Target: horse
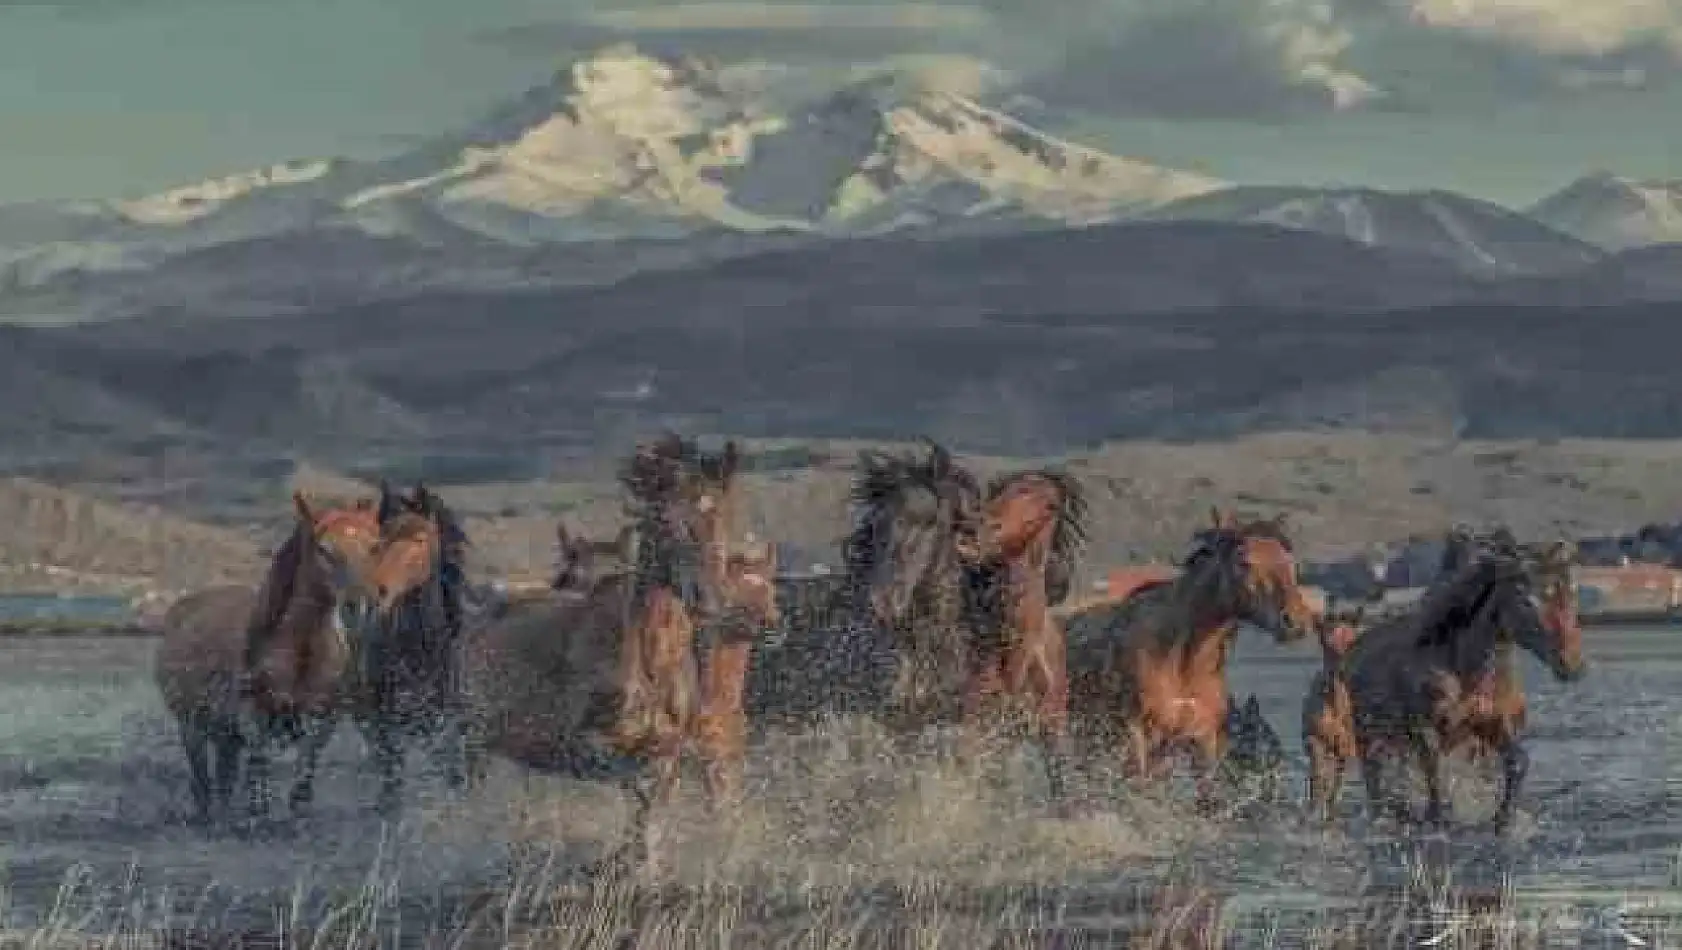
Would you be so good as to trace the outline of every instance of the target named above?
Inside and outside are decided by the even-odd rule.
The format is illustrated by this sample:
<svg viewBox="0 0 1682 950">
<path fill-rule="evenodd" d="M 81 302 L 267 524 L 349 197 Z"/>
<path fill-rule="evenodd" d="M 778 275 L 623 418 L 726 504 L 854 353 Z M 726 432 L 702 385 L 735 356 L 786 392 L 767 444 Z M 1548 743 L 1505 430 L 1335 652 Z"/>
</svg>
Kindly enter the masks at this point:
<svg viewBox="0 0 1682 950">
<path fill-rule="evenodd" d="M 716 806 L 734 803 L 740 794 L 747 739 L 746 682 L 755 642 L 767 633 L 762 611 L 740 609 L 739 598 L 746 596 L 775 609 L 775 549 L 768 546 L 771 573 L 763 575 L 766 591 L 740 589 L 741 578 L 731 573 L 740 491 L 740 449 L 732 439 L 717 454 L 701 450 L 694 442 L 670 433 L 640 448 L 621 472 L 635 544 L 636 602 L 641 603 L 657 590 L 675 597 L 697 629 L 700 696 L 695 739 L 704 763 L 709 800 Z"/>
<path fill-rule="evenodd" d="M 289 801 L 293 814 L 299 813 L 313 801 L 313 785 L 320 754 L 330 740 L 347 698 L 346 687 L 368 630 L 370 590 L 366 574 L 381 532 L 376 511 L 370 502 L 316 512 L 302 493 L 294 493 L 295 529 L 274 556 L 245 627 L 240 670 L 248 697 L 252 722 L 246 736 L 247 776 L 252 818 L 269 816 L 270 749 L 282 739 L 300 744 L 297 772 Z"/>
<path fill-rule="evenodd" d="M 1043 751 L 1053 800 L 1065 799 L 1068 752 L 1068 692 L 1065 637 L 1061 621 L 1050 612 L 1068 598 L 1078 549 L 1085 540 L 1086 504 L 1078 481 L 1064 472 L 1045 470 L 1008 473 L 990 482 L 981 511 L 978 555 L 963 565 L 963 587 L 974 628 L 959 640 L 968 650 L 969 675 L 963 689 L 961 711 L 968 752 L 979 739 L 982 715 L 990 700 L 1000 697 L 1029 713 Z"/>
<path fill-rule="evenodd" d="M 166 708 L 176 721 L 189 768 L 190 784 L 198 821 L 211 826 L 227 815 L 238 777 L 244 741 L 241 694 L 244 654 L 241 636 L 257 602 L 256 593 L 250 586 L 226 585 L 193 592 L 177 600 L 165 613 L 160 624 L 162 639 L 154 658 L 154 680 Z"/>
<path fill-rule="evenodd" d="M 909 734 L 932 725 L 955 724 L 963 720 L 962 699 L 972 674 L 969 645 L 976 623 L 974 598 L 968 595 L 966 569 L 979 560 L 982 496 L 980 483 L 940 445 L 925 439 L 926 455 L 861 452 L 851 496 L 856 525 L 841 546 L 850 603 L 848 626 L 865 632 L 866 668 L 849 677 L 866 692 L 865 705 L 877 709 L 890 733 Z"/>
<path fill-rule="evenodd" d="M 696 628 L 675 589 L 662 584 L 642 587 L 633 567 L 599 565 L 595 570 L 567 570 L 557 579 L 565 582 L 550 598 L 519 602 L 504 616 L 468 637 L 465 670 L 473 727 L 471 782 L 483 781 L 486 755 L 495 754 L 537 772 L 561 773 L 580 780 L 617 782 L 633 796 L 632 836 L 640 840 L 645 859 L 652 859 L 657 849 L 654 813 L 675 795 L 683 752 L 703 737 L 698 732 L 706 698 L 697 653 Z M 728 554 L 719 591 L 725 611 L 756 627 L 779 622 L 771 578 L 776 568 L 774 547 L 764 546 Z M 641 780 L 651 771 L 652 789 L 645 789 Z M 727 687 L 713 694 L 727 701 Z M 716 794 L 719 776 L 709 782 Z"/>
<path fill-rule="evenodd" d="M 1176 746 L 1190 745 L 1197 774 L 1199 804 L 1206 810 L 1213 805 L 1215 771 L 1225 756 L 1227 703 L 1226 661 L 1241 622 L 1272 631 L 1279 644 L 1294 642 L 1310 631 L 1316 614 L 1299 583 L 1297 562 L 1281 517 L 1242 523 L 1214 508 L 1211 527 L 1199 532 L 1177 578 L 1139 586 L 1123 601 L 1088 610 L 1070 647 L 1071 710 L 1083 731 L 1105 746 L 1124 739 L 1126 769 L 1138 777 L 1160 777 L 1163 754 Z"/>
<path fill-rule="evenodd" d="M 585 537 L 575 537 L 568 529 L 564 520 L 557 523 L 557 563 L 549 588 L 562 596 L 579 597 L 585 596 L 601 575 L 627 569 L 635 557 L 635 532 L 628 524 L 612 539 L 596 539 Z"/>
<path fill-rule="evenodd" d="M 1221 778 L 1230 789 L 1253 788 L 1261 801 L 1271 804 L 1279 800 L 1280 784 L 1284 766 L 1284 744 L 1262 711 L 1258 696 L 1251 694 L 1242 705 L 1229 694 L 1226 724 L 1227 751 L 1220 767 Z"/>
<path fill-rule="evenodd" d="M 1345 768 L 1357 755 L 1351 698 L 1347 681 L 1342 671 L 1342 662 L 1358 635 L 1365 612 L 1358 609 L 1353 618 L 1337 619 L 1328 611 L 1317 626 L 1322 656 L 1321 668 L 1312 679 L 1303 701 L 1301 716 L 1303 748 L 1308 765 L 1307 804 L 1324 821 L 1331 821 L 1341 794 Z"/>
<path fill-rule="evenodd" d="M 369 744 L 382 782 L 376 809 L 384 816 L 394 815 L 401 805 L 405 737 L 453 734 L 455 749 L 445 765 L 449 784 L 458 790 L 466 785 L 466 729 L 460 679 L 464 573 L 461 563 L 469 540 L 448 507 L 421 483 L 405 498 L 380 483 L 380 537 L 371 554 L 367 575 L 373 598 L 356 680 L 354 713 Z"/>
<path fill-rule="evenodd" d="M 1525 719 L 1525 701 L 1513 662 L 1514 646 L 1534 654 L 1562 683 L 1575 681 L 1585 674 L 1575 590 L 1570 577 L 1571 553 L 1565 542 L 1529 551 L 1512 544 L 1509 537 L 1482 544 L 1476 559 L 1437 585 L 1414 611 L 1371 628 L 1354 643 L 1340 666 L 1349 688 L 1356 746 L 1372 815 L 1379 815 L 1383 790 L 1380 752 L 1386 748 L 1411 754 L 1423 770 L 1429 798 L 1424 824 L 1444 827 L 1449 819 L 1441 792 L 1441 758 L 1459 749 L 1498 756 L 1502 765 L 1502 793 L 1490 826 L 1499 833 L 1509 828 L 1530 761 L 1520 738 Z M 1412 811 L 1398 800 L 1391 811 L 1401 824 L 1414 825 Z"/>
</svg>

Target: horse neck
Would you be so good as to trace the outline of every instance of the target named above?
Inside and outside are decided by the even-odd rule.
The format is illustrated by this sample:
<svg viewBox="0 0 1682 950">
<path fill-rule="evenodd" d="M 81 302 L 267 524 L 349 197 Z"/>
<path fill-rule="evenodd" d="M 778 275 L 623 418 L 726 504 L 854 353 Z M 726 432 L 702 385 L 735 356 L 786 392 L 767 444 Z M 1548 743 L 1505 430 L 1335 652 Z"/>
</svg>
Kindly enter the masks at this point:
<svg viewBox="0 0 1682 950">
<path fill-rule="evenodd" d="M 996 608 L 1002 613 L 1001 618 L 1009 628 L 1019 632 L 1026 632 L 1039 628 L 1049 610 L 1049 596 L 1046 573 L 1051 555 L 1051 533 L 1049 529 L 1014 557 L 1004 563 L 998 573 L 1003 589 Z"/>
<path fill-rule="evenodd" d="M 1183 574 L 1173 582 L 1165 603 L 1166 618 L 1176 630 L 1186 632 L 1195 644 L 1211 637 L 1229 639 L 1236 633 L 1240 611 L 1236 592 L 1229 587 L 1224 587 L 1219 569 L 1204 568 Z"/>
<path fill-rule="evenodd" d="M 1450 670 L 1461 680 L 1480 679 L 1491 674 L 1497 674 L 1512 667 L 1513 644 L 1493 634 L 1474 627 L 1455 631 L 1447 645 L 1447 659 Z"/>
</svg>

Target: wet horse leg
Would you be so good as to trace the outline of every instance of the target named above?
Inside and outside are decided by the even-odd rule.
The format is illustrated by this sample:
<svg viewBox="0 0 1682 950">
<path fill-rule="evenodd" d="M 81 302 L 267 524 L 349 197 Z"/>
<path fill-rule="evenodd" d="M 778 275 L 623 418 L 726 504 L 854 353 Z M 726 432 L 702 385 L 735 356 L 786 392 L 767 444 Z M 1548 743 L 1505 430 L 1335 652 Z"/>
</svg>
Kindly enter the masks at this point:
<svg viewBox="0 0 1682 950">
<path fill-rule="evenodd" d="M 210 716 L 201 712 L 190 712 L 178 718 L 178 727 L 189 769 L 190 787 L 196 809 L 196 819 L 207 824 L 211 821 L 213 794 L 210 761 Z"/>
<path fill-rule="evenodd" d="M 1226 752 L 1226 738 L 1224 729 L 1218 726 L 1211 729 L 1205 729 L 1192 740 L 1191 747 L 1197 792 L 1197 805 L 1200 812 L 1206 816 L 1214 813 L 1218 802 L 1218 774 Z"/>
<path fill-rule="evenodd" d="M 1307 797 L 1309 806 L 1323 822 L 1331 822 L 1335 816 L 1337 804 L 1341 794 L 1344 775 L 1347 763 L 1341 753 L 1333 749 L 1321 739 L 1311 737 L 1305 740 L 1305 750 L 1309 765 Z"/>
<path fill-rule="evenodd" d="M 641 775 L 632 777 L 629 790 L 636 800 L 631 823 L 632 839 L 640 849 L 639 864 L 647 871 L 659 870 L 664 851 L 666 812 L 676 793 L 680 781 L 684 736 L 674 731 L 656 738 L 648 760 L 648 790 L 641 787 Z"/>
<path fill-rule="evenodd" d="M 707 653 L 703 675 L 702 702 L 696 725 L 698 750 L 703 760 L 705 785 L 710 804 L 716 809 L 732 807 L 738 803 L 742 792 L 746 746 L 745 684 L 752 647 L 750 641 L 726 641 L 715 644 Z"/>
<path fill-rule="evenodd" d="M 376 804 L 377 813 L 384 819 L 393 820 L 399 815 L 402 805 L 403 770 L 405 757 L 398 721 L 388 710 L 380 709 L 371 717 L 370 727 L 374 758 L 380 781 L 380 788 Z"/>
<path fill-rule="evenodd" d="M 961 703 L 961 727 L 958 744 L 957 765 L 972 776 L 979 770 L 988 740 L 988 723 L 989 701 L 999 693 L 1003 684 L 1002 672 L 996 659 L 988 658 L 979 661 L 966 682 Z"/>
<path fill-rule="evenodd" d="M 1506 737 L 1499 747 L 1503 776 L 1502 794 L 1491 825 L 1498 832 L 1504 832 L 1510 828 L 1515 811 L 1517 797 L 1527 776 L 1529 768 L 1529 755 L 1516 737 Z"/>
<path fill-rule="evenodd" d="M 289 813 L 294 817 L 299 817 L 309 809 L 314 799 L 314 787 L 321 754 L 330 741 L 336 729 L 336 717 L 329 715 L 311 716 L 305 724 L 298 751 L 296 774 L 289 799 Z"/>
<path fill-rule="evenodd" d="M 220 715 L 215 718 L 209 733 L 215 756 L 215 775 L 212 799 L 217 810 L 224 815 L 229 811 L 238 779 L 246 744 L 239 717 L 232 715 Z"/>
<path fill-rule="evenodd" d="M 1448 819 L 1447 810 L 1441 787 L 1442 757 L 1441 748 L 1434 735 L 1415 728 L 1410 734 L 1409 745 L 1423 773 L 1427 794 L 1427 808 L 1424 820 L 1426 826 L 1434 829 L 1442 827 Z"/>
</svg>

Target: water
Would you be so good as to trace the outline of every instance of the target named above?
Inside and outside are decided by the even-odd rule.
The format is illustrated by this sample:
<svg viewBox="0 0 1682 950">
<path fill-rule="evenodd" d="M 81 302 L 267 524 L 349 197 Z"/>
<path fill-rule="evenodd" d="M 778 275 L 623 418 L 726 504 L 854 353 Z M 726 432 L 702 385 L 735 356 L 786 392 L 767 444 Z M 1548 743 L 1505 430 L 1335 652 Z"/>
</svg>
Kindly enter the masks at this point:
<svg viewBox="0 0 1682 950">
<path fill-rule="evenodd" d="M 0 878 L 8 887 L 12 914 L 24 922 L 44 912 L 68 876 L 85 870 L 93 880 L 192 902 L 211 890 L 223 896 L 358 884 L 383 860 L 432 888 L 463 888 L 495 879 L 534 825 L 530 804 L 536 792 L 549 796 L 543 836 L 600 847 L 622 812 L 604 790 L 510 776 L 456 804 L 430 775 L 416 779 L 418 802 L 401 828 L 381 828 L 368 813 L 374 782 L 353 729 L 340 730 L 321 781 L 317 811 L 296 839 L 258 845 L 188 829 L 185 774 L 173 725 L 159 708 L 149 674 L 150 640 L 0 641 Z M 1526 658 L 1532 767 L 1514 843 L 1500 848 L 1502 873 L 1523 887 L 1614 893 L 1671 887 L 1682 836 L 1682 761 L 1669 738 L 1682 723 L 1682 636 L 1673 628 L 1591 628 L 1587 634 L 1592 673 L 1579 684 L 1560 685 Z M 942 861 L 991 860 L 987 874 L 1021 872 L 1069 852 L 1066 874 L 1121 884 L 1144 871 L 1194 859 L 1207 880 L 1254 903 L 1349 898 L 1377 867 L 1359 813 L 1360 789 L 1353 779 L 1345 791 L 1344 834 L 1324 835 L 1298 818 L 1292 805 L 1270 820 L 1200 828 L 1152 840 L 1151 818 L 1115 818 L 1070 830 L 1029 803 L 959 821 L 944 798 L 882 812 L 907 826 L 831 862 L 939 868 Z M 1301 796 L 1300 702 L 1318 657 L 1311 646 L 1280 647 L 1259 636 L 1242 639 L 1231 664 L 1231 691 L 1240 698 L 1255 692 L 1292 757 L 1291 797 Z M 853 793 L 831 791 L 788 809 L 763 851 L 775 861 L 797 850 L 802 861 L 824 864 L 835 842 L 791 845 L 787 837 L 821 823 Z M 814 772 L 775 772 L 763 754 L 753 757 L 750 796 L 769 799 Z M 936 819 L 952 823 L 949 842 L 914 838 Z M 1472 836 L 1463 873 L 1478 875 L 1484 845 Z M 1473 820 L 1490 796 L 1460 793 Z M 1463 770 L 1462 792 L 1477 786 L 1475 770 Z"/>
<path fill-rule="evenodd" d="M 131 603 L 127 598 L 90 595 L 14 594 L 0 596 L 0 621 L 54 620 L 97 621 L 120 622 L 131 618 L 134 612 Z"/>
</svg>

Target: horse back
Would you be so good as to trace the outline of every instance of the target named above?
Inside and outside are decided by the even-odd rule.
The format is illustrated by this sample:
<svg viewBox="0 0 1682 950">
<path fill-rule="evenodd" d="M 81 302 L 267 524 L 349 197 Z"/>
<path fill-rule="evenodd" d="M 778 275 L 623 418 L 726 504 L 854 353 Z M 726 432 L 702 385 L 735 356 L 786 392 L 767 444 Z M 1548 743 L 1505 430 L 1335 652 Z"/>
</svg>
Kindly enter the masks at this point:
<svg viewBox="0 0 1682 950">
<path fill-rule="evenodd" d="M 258 598 L 250 587 L 229 585 L 193 592 L 175 602 L 161 620 L 162 638 L 154 658 L 154 677 L 167 708 L 179 717 L 198 712 L 209 712 L 221 707 L 244 670 L 246 628 Z"/>
</svg>

